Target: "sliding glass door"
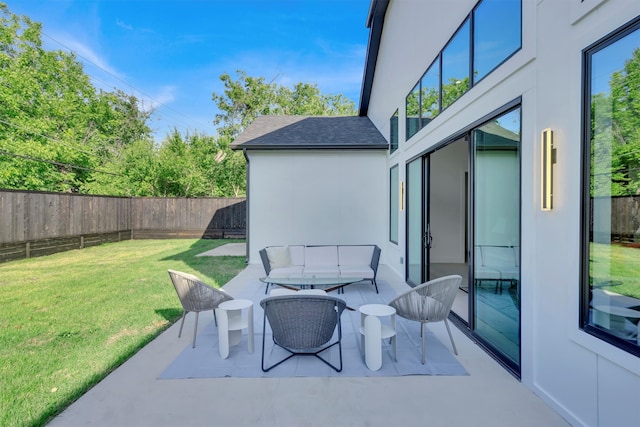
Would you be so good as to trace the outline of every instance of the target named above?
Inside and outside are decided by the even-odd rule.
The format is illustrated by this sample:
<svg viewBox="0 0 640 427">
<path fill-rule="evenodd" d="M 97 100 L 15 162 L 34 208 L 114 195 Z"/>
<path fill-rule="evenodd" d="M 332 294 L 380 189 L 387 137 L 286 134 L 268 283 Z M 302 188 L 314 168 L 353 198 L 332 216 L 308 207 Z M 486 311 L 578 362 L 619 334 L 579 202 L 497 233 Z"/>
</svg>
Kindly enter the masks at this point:
<svg viewBox="0 0 640 427">
<path fill-rule="evenodd" d="M 521 153 L 520 122 L 520 108 L 517 107 L 469 129 L 436 150 L 427 152 L 407 164 L 406 261 L 406 281 L 412 286 L 443 275 L 460 274 L 464 280 L 452 311 L 469 326 L 469 330 L 518 375 L 520 371 L 520 160 Z M 473 193 L 467 192 L 467 180 L 470 175 L 469 183 Z"/>
<path fill-rule="evenodd" d="M 407 268 L 406 274 L 407 282 L 413 286 L 423 283 L 428 275 L 428 240 L 427 219 L 428 213 L 425 207 L 428 196 L 427 192 L 428 186 L 425 186 L 424 177 L 428 175 L 428 163 L 427 159 L 421 157 L 408 164 L 406 173 L 407 177 Z"/>
<path fill-rule="evenodd" d="M 474 261 L 473 266 L 474 287 L 473 294 L 474 332 L 506 358 L 507 362 L 519 371 L 520 356 L 520 108 L 507 113 L 473 130 L 474 171 L 473 228 Z"/>
</svg>

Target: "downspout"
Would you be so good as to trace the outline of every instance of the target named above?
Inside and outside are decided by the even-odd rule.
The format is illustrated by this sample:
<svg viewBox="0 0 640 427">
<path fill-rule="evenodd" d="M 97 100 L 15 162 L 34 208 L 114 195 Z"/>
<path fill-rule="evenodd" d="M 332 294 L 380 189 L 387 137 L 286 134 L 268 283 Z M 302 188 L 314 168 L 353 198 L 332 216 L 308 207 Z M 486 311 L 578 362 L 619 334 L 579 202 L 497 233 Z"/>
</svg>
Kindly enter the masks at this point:
<svg viewBox="0 0 640 427">
<path fill-rule="evenodd" d="M 243 148 L 243 154 L 246 161 L 246 215 L 245 213 L 246 218 L 245 235 L 246 233 L 245 241 L 246 239 L 245 255 L 246 257 L 245 262 L 248 264 L 250 260 L 249 258 L 250 238 L 250 220 L 249 222 L 250 216 L 249 217 L 250 208 L 249 210 L 250 200 L 249 196 L 250 192 L 249 190 L 250 182 L 250 163 L 246 148 Z"/>
</svg>

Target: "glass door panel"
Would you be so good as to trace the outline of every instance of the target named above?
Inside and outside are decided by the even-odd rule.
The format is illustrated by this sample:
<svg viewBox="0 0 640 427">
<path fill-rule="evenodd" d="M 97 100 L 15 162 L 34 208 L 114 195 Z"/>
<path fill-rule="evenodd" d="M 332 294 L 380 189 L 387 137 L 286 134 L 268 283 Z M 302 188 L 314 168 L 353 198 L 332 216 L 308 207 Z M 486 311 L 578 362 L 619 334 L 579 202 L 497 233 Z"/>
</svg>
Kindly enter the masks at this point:
<svg viewBox="0 0 640 427">
<path fill-rule="evenodd" d="M 474 209 L 473 213 L 474 235 L 473 267 L 474 283 L 473 301 L 474 305 L 474 330 L 476 334 L 506 357 L 515 367 L 520 365 L 520 156 L 520 109 L 516 109 L 497 118 L 473 131 L 474 151 Z"/>
<path fill-rule="evenodd" d="M 407 192 L 406 196 L 407 204 L 407 282 L 414 286 L 423 282 L 424 274 L 426 267 L 426 256 L 423 250 L 424 246 L 423 238 L 424 234 L 424 201 L 423 197 L 424 193 L 423 168 L 423 158 L 418 158 L 407 165 Z"/>
</svg>

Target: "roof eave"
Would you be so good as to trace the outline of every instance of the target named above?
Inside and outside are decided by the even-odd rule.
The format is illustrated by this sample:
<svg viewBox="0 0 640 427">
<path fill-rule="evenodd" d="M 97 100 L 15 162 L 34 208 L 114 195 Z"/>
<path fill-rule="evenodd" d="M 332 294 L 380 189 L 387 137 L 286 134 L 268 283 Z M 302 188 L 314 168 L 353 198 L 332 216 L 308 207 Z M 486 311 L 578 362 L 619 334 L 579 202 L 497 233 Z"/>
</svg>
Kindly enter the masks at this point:
<svg viewBox="0 0 640 427">
<path fill-rule="evenodd" d="M 373 81 L 377 60 L 384 21 L 387 8 L 390 0 L 371 0 L 366 26 L 370 30 L 361 90 L 359 108 L 359 116 L 367 116 Z"/>
<path fill-rule="evenodd" d="M 365 150 L 388 150 L 388 144 L 373 144 L 365 146 L 363 145 L 359 146 L 331 145 L 291 145 L 284 144 L 278 145 L 274 144 L 270 145 L 264 145 L 240 144 L 238 145 L 232 145 L 229 147 L 233 150 L 240 150 L 271 151 L 296 150 L 296 151 L 303 150 L 356 150 L 360 151 Z"/>
</svg>

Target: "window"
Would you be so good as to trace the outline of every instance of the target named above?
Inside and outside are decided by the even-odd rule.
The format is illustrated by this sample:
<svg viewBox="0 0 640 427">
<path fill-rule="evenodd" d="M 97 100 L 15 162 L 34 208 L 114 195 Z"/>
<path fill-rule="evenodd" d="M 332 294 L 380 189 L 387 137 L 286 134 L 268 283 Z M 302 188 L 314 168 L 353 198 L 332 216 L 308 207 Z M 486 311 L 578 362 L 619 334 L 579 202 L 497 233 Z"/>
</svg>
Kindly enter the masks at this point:
<svg viewBox="0 0 640 427">
<path fill-rule="evenodd" d="M 521 1 L 487 0 L 483 0 L 475 9 L 473 15 L 474 22 L 473 35 L 474 42 L 473 47 L 474 54 L 473 75 L 474 84 L 478 82 L 507 59 L 521 47 Z"/>
<path fill-rule="evenodd" d="M 442 109 L 446 108 L 466 92 L 470 86 L 469 72 L 470 54 L 470 21 L 468 18 L 460 29 L 456 33 L 442 52 Z"/>
<path fill-rule="evenodd" d="M 390 200 L 389 207 L 390 205 L 389 240 L 393 243 L 398 243 L 398 226 L 400 197 L 399 178 L 399 169 L 398 165 L 394 165 L 390 170 Z"/>
<path fill-rule="evenodd" d="M 414 87 L 410 94 L 406 98 L 406 139 L 408 140 L 416 133 L 420 130 L 420 83 L 418 82 Z"/>
<path fill-rule="evenodd" d="M 390 119 L 390 153 L 392 153 L 398 149 L 398 110 L 396 110 L 394 114 Z"/>
<path fill-rule="evenodd" d="M 406 139 L 409 139 L 430 122 L 444 109 L 453 103 L 474 85 L 504 62 L 521 48 L 522 33 L 521 0 L 481 0 L 446 45 L 438 54 L 421 79 L 406 97 Z M 473 76 L 469 75 L 473 68 Z"/>
<path fill-rule="evenodd" d="M 585 331 L 634 354 L 640 355 L 640 242 L 638 206 L 640 202 L 640 104 L 640 75 L 637 71 L 640 66 L 640 17 L 584 51 L 584 120 L 585 126 L 583 170 L 584 205 L 582 266 L 583 278 L 581 324 Z"/>
<path fill-rule="evenodd" d="M 421 127 L 425 126 L 440 113 L 440 93 L 439 89 L 440 79 L 440 61 L 438 57 L 424 74 L 421 80 Z"/>
</svg>

